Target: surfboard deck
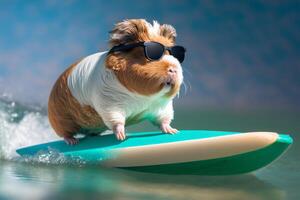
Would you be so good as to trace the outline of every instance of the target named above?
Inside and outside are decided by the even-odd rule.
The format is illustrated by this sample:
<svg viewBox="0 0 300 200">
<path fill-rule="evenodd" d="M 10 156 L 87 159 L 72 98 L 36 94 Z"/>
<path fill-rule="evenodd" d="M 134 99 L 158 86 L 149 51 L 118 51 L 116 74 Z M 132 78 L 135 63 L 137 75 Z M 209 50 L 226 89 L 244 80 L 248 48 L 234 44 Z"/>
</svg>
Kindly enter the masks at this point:
<svg viewBox="0 0 300 200">
<path fill-rule="evenodd" d="M 22 156 L 33 156 L 37 154 L 46 153 L 51 149 L 59 152 L 65 156 L 74 159 L 80 159 L 88 163 L 139 171 L 152 173 L 175 174 L 219 175 L 225 175 L 247 173 L 263 167 L 267 165 L 283 154 L 286 149 L 292 144 L 293 140 L 289 135 L 270 132 L 251 132 L 247 133 L 199 130 L 182 130 L 178 133 L 173 135 L 159 132 L 127 133 L 127 139 L 124 141 L 118 141 L 114 135 L 110 135 L 87 137 L 80 139 L 79 144 L 72 146 L 68 145 L 63 141 L 56 141 L 17 149 L 17 153 Z"/>
</svg>

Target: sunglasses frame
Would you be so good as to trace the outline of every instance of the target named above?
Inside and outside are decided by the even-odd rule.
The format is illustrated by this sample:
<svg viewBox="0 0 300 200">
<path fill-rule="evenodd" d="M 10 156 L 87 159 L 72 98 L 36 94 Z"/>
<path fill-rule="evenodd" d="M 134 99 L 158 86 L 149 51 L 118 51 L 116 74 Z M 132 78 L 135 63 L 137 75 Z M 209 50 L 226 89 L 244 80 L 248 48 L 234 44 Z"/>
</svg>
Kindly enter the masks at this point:
<svg viewBox="0 0 300 200">
<path fill-rule="evenodd" d="M 178 60 L 180 60 L 179 59 L 175 57 L 172 53 L 172 49 L 178 47 L 182 48 L 183 49 L 183 53 L 187 52 L 186 51 L 185 47 L 177 45 L 171 47 L 167 47 L 162 44 L 158 42 L 154 42 L 150 41 L 152 42 L 140 42 L 128 44 L 122 44 L 112 47 L 108 53 L 110 53 L 120 51 L 128 51 L 134 48 L 139 47 L 143 47 L 144 51 L 144 54 L 147 59 L 151 61 L 154 60 L 158 60 L 163 56 L 165 51 L 167 51 L 172 55 Z M 146 52 L 146 47 L 153 43 L 157 44 L 163 47 L 163 52 L 159 59 L 153 59 L 149 57 L 147 51 Z M 182 61 L 179 61 L 181 64 L 184 60 L 184 55 Z"/>
</svg>

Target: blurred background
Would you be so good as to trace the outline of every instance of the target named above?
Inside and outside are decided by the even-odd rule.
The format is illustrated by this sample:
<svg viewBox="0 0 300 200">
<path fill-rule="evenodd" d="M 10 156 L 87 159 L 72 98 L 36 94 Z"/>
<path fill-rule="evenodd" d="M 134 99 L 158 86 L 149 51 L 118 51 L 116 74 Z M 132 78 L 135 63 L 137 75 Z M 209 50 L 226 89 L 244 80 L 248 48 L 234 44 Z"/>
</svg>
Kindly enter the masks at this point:
<svg viewBox="0 0 300 200">
<path fill-rule="evenodd" d="M 181 90 L 180 98 L 175 101 L 180 106 L 196 106 L 200 108 L 259 109 L 268 109 L 299 110 L 300 94 L 300 36 L 299 1 L 264 1 L 260 0 L 246 1 L 146 1 L 133 0 L 129 2 L 112 0 L 108 1 L 80 1 L 72 0 L 60 1 L 56 0 L 40 1 L 16 1 L 0 0 L 0 95 L 8 96 L 20 102 L 37 104 L 45 106 L 52 86 L 59 75 L 73 62 L 87 55 L 108 49 L 107 41 L 109 36 L 108 32 L 116 22 L 131 18 L 144 18 L 149 21 L 157 20 L 161 23 L 172 24 L 177 30 L 178 35 L 177 43 L 187 48 L 187 57 L 183 64 L 186 87 Z"/>
<path fill-rule="evenodd" d="M 55 199 L 59 198 L 76 199 L 107 197 L 111 199 L 263 199 L 300 199 L 299 187 L 300 175 L 299 145 L 300 119 L 300 1 L 290 0 L 212 1 L 157 0 L 145 1 L 138 0 L 126 1 L 111 0 L 107 1 L 48 0 L 34 1 L 0 0 L 0 199 Z M 167 176 L 148 174 L 137 174 L 124 171 L 79 165 L 71 166 L 58 155 L 20 159 L 15 152 L 17 148 L 59 139 L 49 125 L 46 109 L 51 88 L 58 77 L 70 64 L 83 57 L 96 52 L 108 50 L 108 33 L 118 21 L 132 18 L 144 18 L 149 21 L 157 20 L 162 24 L 172 24 L 178 31 L 177 43 L 187 48 L 187 56 L 183 64 L 185 80 L 185 86 L 181 89 L 180 97 L 175 99 L 175 119 L 172 125 L 179 129 L 202 129 L 228 131 L 271 131 L 290 134 L 294 140 L 294 144 L 285 155 L 271 165 L 250 175 L 219 177 L 185 176 Z M 127 129 L 127 131 L 152 131 L 158 129 L 147 123 L 141 123 Z"/>
</svg>

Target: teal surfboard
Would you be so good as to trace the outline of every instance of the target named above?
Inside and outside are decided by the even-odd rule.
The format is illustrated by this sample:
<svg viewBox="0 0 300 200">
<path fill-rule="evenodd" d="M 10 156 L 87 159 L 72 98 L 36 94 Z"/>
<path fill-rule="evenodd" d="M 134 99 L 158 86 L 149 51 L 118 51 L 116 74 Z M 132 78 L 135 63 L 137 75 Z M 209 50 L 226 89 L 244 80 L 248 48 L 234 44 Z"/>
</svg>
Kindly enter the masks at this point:
<svg viewBox="0 0 300 200">
<path fill-rule="evenodd" d="M 186 174 L 209 175 L 225 175 L 245 173 L 251 172 L 267 165 L 279 157 L 292 144 L 293 140 L 289 135 L 270 132 L 250 132 L 246 133 L 232 132 L 197 130 L 182 130 L 174 135 L 159 132 L 127 133 L 126 141 L 119 141 L 112 135 L 97 136 L 82 138 L 78 144 L 73 146 L 66 145 L 64 141 L 58 141 L 21 148 L 16 151 L 20 156 L 33 156 L 37 154 L 46 153 L 51 149 L 57 150 L 60 154 L 73 159 L 80 159 L 88 163 L 100 165 L 144 172 L 170 174 Z"/>
</svg>

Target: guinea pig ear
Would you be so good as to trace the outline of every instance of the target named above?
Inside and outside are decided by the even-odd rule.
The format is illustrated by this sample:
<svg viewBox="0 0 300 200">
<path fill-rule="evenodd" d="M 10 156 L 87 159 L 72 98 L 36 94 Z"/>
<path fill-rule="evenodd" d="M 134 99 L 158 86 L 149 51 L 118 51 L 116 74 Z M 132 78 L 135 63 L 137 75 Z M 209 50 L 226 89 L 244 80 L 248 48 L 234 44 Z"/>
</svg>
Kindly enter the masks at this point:
<svg viewBox="0 0 300 200">
<path fill-rule="evenodd" d="M 146 23 L 148 23 L 143 19 L 131 19 L 129 20 L 125 20 L 116 24 L 114 28 L 110 32 L 110 38 L 109 42 L 111 46 L 113 46 L 130 42 L 139 41 L 145 40 L 145 37 L 147 37 L 148 30 L 147 29 Z"/>
<path fill-rule="evenodd" d="M 162 35 L 162 36 L 172 40 L 175 44 L 175 40 L 177 35 L 176 31 L 174 27 L 168 24 L 164 24 L 160 26 L 160 35 Z"/>
<path fill-rule="evenodd" d="M 122 71 L 126 69 L 126 64 L 127 64 L 125 59 L 116 55 L 112 54 L 109 54 L 106 59 L 105 62 L 105 64 L 106 68 L 110 69 L 115 72 Z"/>
</svg>

